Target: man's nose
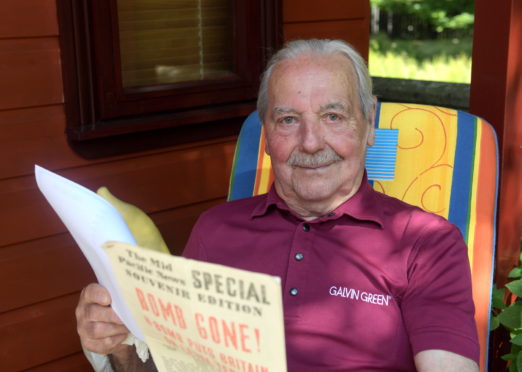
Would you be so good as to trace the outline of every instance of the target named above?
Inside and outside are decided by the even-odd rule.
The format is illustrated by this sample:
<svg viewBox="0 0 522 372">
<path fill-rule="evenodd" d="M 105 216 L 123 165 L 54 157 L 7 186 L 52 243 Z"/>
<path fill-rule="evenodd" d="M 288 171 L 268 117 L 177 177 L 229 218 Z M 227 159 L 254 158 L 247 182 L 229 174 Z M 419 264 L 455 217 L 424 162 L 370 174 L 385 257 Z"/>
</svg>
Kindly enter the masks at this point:
<svg viewBox="0 0 522 372">
<path fill-rule="evenodd" d="M 303 121 L 300 129 L 301 133 L 301 144 L 302 151 L 310 153 L 314 153 L 324 148 L 324 128 L 322 128 L 319 120 L 308 119 Z"/>
</svg>

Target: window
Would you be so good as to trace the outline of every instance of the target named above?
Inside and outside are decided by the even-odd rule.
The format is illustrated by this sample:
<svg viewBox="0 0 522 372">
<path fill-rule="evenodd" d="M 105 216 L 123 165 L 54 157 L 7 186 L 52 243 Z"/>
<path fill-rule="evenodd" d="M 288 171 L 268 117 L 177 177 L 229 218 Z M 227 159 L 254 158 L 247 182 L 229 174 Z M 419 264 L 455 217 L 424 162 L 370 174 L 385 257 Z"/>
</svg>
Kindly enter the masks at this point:
<svg viewBox="0 0 522 372">
<path fill-rule="evenodd" d="M 232 29 L 233 6 L 229 0 L 206 1 L 202 0 L 191 1 L 139 0 L 117 1 L 122 84 L 124 88 L 156 85 L 227 77 L 232 75 L 232 52 L 228 47 L 233 38 Z"/>
<path fill-rule="evenodd" d="M 388 0 L 371 0 L 372 10 L 372 20 L 369 62 L 370 73 L 374 78 L 374 92 L 383 100 L 433 104 L 467 110 L 469 104 L 469 94 L 471 74 L 471 57 L 474 17 L 474 0 L 400 2 Z"/>
<path fill-rule="evenodd" d="M 80 140 L 180 126 L 194 125 L 244 116 L 254 109 L 260 73 L 271 52 L 280 46 L 280 0 L 91 0 L 58 0 L 67 123 L 67 133 L 72 140 Z"/>
</svg>

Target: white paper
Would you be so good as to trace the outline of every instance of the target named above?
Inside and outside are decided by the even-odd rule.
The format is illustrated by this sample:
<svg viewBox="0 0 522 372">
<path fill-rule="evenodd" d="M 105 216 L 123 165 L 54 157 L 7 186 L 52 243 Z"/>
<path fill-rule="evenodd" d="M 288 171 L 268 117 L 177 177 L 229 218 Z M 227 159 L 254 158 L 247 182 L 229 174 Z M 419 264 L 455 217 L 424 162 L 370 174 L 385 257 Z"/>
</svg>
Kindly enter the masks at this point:
<svg viewBox="0 0 522 372">
<path fill-rule="evenodd" d="M 115 208 L 110 203 L 100 196 L 84 187 L 35 164 L 35 176 L 38 187 L 65 225 L 79 246 L 90 265 L 94 271 L 99 283 L 110 291 L 112 302 L 112 308 L 130 331 L 138 338 L 144 341 L 144 336 L 123 299 L 106 253 L 101 247 L 106 241 L 118 241 L 132 244 L 136 243 L 124 220 Z"/>
</svg>

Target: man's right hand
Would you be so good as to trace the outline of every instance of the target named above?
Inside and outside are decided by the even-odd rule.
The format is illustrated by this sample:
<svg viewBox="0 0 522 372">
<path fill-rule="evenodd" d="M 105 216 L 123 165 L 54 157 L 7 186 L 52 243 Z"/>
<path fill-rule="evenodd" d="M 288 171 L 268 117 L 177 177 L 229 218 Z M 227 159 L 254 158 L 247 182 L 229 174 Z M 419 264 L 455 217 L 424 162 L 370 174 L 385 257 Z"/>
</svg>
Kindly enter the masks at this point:
<svg viewBox="0 0 522 372">
<path fill-rule="evenodd" d="M 144 363 L 139 359 L 134 347 L 121 343 L 129 336 L 129 331 L 111 308 L 111 298 L 109 292 L 103 287 L 93 282 L 83 289 L 76 309 L 77 329 L 80 336 L 82 347 L 87 350 L 99 354 L 109 355 L 112 368 L 115 371 L 157 371 L 152 358 L 150 358 Z"/>
<path fill-rule="evenodd" d="M 119 353 L 123 356 L 127 354 L 129 346 L 121 343 L 127 338 L 129 331 L 115 313 L 111 307 L 111 298 L 109 292 L 103 287 L 93 282 L 83 289 L 80 296 L 79 302 L 76 308 L 77 330 L 80 336 L 82 347 L 88 350 L 100 354 L 114 354 L 116 357 Z"/>
</svg>

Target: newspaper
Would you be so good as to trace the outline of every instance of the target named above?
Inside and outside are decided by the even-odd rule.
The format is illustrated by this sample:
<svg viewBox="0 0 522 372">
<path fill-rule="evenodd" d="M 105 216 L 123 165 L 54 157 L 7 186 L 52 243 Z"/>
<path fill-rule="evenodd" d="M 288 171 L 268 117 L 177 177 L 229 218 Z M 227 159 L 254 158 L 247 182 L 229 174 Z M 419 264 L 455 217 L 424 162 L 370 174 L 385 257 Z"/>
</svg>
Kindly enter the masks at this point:
<svg viewBox="0 0 522 372">
<path fill-rule="evenodd" d="M 263 274 L 172 256 L 138 247 L 123 219 L 112 205 L 95 193 L 69 180 L 36 165 L 35 174 L 39 188 L 74 238 L 94 271 L 99 282 L 108 289 L 111 295 L 113 308 L 130 331 L 137 337 L 147 343 L 159 372 L 219 372 L 285 372 L 286 365 L 281 287 L 279 278 Z"/>
<path fill-rule="evenodd" d="M 286 370 L 281 289 L 278 278 L 219 265 L 172 256 L 131 245 L 117 242 L 108 242 L 104 246 L 114 269 L 122 293 L 142 331 L 159 371 L 216 371 L 231 372 L 236 371 L 277 372 Z"/>
</svg>

